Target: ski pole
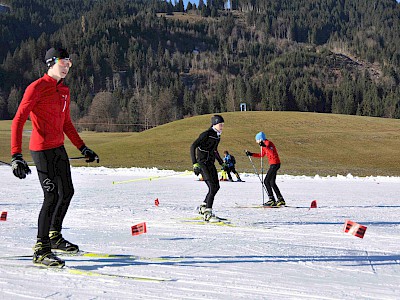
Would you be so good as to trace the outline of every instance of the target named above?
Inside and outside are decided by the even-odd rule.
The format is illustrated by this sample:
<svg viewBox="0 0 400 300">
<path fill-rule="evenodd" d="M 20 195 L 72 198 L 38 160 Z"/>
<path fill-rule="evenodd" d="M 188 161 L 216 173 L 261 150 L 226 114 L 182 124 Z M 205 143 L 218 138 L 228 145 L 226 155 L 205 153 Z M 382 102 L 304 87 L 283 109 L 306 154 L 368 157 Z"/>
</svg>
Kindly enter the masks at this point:
<svg viewBox="0 0 400 300">
<path fill-rule="evenodd" d="M 6 165 L 11 166 L 11 164 L 3 161 L 0 161 L 0 163 Z"/>
<path fill-rule="evenodd" d="M 78 157 L 73 157 L 69 158 L 69 160 L 73 160 L 86 159 L 86 157 L 85 156 L 82 156 Z M 0 164 L 2 164 L 6 165 L 11 166 L 11 164 L 3 161 L 0 161 Z M 34 162 L 26 162 L 29 164 L 34 164 Z"/>
<path fill-rule="evenodd" d="M 68 158 L 70 161 L 73 160 L 88 159 L 84 156 L 79 156 L 81 157 L 74 157 Z M 32 165 L 36 164 L 35 163 L 30 161 L 28 162 L 27 163 L 27 164 Z"/>
<path fill-rule="evenodd" d="M 261 161 L 260 159 L 261 167 L 261 178 L 263 178 L 263 159 L 262 152 L 262 148 L 260 145 L 260 151 Z M 265 202 L 264 192 L 264 188 L 262 188 L 262 192 L 263 206 Z"/>
<path fill-rule="evenodd" d="M 11 164 L 3 161 L 0 161 L 0 164 L 3 164 L 9 166 L 13 166 Z M 33 164 L 33 162 L 27 162 L 27 164 Z"/>
<path fill-rule="evenodd" d="M 266 192 L 266 188 L 264 184 L 264 183 L 261 178 L 260 175 L 257 170 L 254 163 L 253 162 L 251 158 L 251 156 L 248 156 L 249 159 L 253 167 L 255 173 L 259 179 L 262 185 L 263 189 L 265 189 Z"/>
<path fill-rule="evenodd" d="M 86 157 L 84 156 L 81 156 L 77 157 L 73 157 L 69 158 L 69 160 L 73 160 L 86 159 Z"/>
</svg>

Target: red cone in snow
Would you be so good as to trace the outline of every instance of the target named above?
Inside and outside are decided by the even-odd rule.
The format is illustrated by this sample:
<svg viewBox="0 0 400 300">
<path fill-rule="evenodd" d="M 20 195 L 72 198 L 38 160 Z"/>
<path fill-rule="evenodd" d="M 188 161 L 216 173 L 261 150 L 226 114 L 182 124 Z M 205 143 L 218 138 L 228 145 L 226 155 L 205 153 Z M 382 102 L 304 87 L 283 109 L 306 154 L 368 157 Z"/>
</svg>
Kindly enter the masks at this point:
<svg viewBox="0 0 400 300">
<path fill-rule="evenodd" d="M 366 231 L 367 227 L 359 224 L 355 222 L 348 220 L 345 221 L 343 231 L 347 233 L 349 233 L 357 237 L 362 238 L 363 238 Z"/>
<path fill-rule="evenodd" d="M 5 211 L 3 211 L 1 212 L 0 221 L 6 221 L 7 217 L 7 212 Z"/>
</svg>

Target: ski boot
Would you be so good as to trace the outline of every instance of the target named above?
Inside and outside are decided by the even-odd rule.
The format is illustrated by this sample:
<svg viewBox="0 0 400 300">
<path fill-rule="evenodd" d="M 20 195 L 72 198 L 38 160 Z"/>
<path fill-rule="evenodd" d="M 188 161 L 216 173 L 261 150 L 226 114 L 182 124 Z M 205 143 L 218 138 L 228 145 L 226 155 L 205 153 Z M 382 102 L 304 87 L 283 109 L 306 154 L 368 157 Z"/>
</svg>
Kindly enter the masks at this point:
<svg viewBox="0 0 400 300">
<path fill-rule="evenodd" d="M 276 207 L 276 202 L 274 198 L 275 197 L 269 197 L 269 200 L 265 203 L 262 205 L 265 207 Z"/>
<path fill-rule="evenodd" d="M 237 179 L 237 182 L 243 182 L 240 177 L 239 173 L 237 172 L 236 171 L 235 175 Z"/>
<path fill-rule="evenodd" d="M 76 245 L 71 243 L 63 238 L 61 233 L 58 231 L 50 231 L 49 236 L 50 237 L 51 249 L 55 250 L 57 252 L 61 252 L 73 254 L 79 252 L 79 247 Z"/>
<path fill-rule="evenodd" d="M 215 223 L 220 221 L 220 219 L 214 214 L 213 213 L 211 208 L 207 208 L 204 213 L 204 221 L 212 223 Z"/>
<path fill-rule="evenodd" d="M 278 202 L 277 200 L 276 205 L 277 207 L 284 206 L 286 205 L 285 201 L 282 196 L 280 197 L 278 197 Z"/>
<path fill-rule="evenodd" d="M 53 253 L 52 254 L 51 249 L 50 242 L 48 241 L 43 242 L 38 240 L 34 247 L 33 248 L 34 252 L 33 257 L 33 261 L 34 265 L 46 267 L 50 267 L 61 268 L 65 266 L 65 262 L 59 258 Z"/>
<path fill-rule="evenodd" d="M 206 204 L 204 201 L 198 208 L 198 212 L 199 214 L 204 215 L 206 208 Z"/>
</svg>

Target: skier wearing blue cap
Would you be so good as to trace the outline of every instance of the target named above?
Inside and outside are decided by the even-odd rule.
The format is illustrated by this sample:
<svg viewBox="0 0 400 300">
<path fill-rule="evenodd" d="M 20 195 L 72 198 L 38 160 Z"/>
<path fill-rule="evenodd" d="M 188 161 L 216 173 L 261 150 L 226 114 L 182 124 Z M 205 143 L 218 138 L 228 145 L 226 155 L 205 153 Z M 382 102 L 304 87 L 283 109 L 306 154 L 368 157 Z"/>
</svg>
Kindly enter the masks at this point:
<svg viewBox="0 0 400 300">
<path fill-rule="evenodd" d="M 266 138 L 265 132 L 259 132 L 255 137 L 256 142 L 260 145 L 261 149 L 260 153 L 253 153 L 246 150 L 246 155 L 254 157 L 262 157 L 267 156 L 270 167 L 265 177 L 264 182 L 268 195 L 269 199 L 264 205 L 266 206 L 277 207 L 286 205 L 285 201 L 276 183 L 276 179 L 277 173 L 280 167 L 280 159 L 276 148 L 274 144 Z M 277 197 L 277 202 L 274 197 L 273 192 L 274 191 Z"/>
</svg>

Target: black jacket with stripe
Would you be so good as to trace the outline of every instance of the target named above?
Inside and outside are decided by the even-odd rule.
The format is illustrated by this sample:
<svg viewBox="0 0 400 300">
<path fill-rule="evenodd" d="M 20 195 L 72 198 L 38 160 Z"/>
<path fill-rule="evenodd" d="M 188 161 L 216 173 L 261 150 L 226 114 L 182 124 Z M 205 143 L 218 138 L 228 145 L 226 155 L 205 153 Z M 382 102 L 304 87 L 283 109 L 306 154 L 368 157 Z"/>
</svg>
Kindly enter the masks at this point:
<svg viewBox="0 0 400 300">
<path fill-rule="evenodd" d="M 217 148 L 220 141 L 220 137 L 216 131 L 211 126 L 209 129 L 200 134 L 198 138 L 194 141 L 190 149 L 192 161 L 193 164 L 198 163 L 207 164 L 214 163 L 216 158 L 220 164 L 224 163 L 218 152 Z"/>
</svg>

